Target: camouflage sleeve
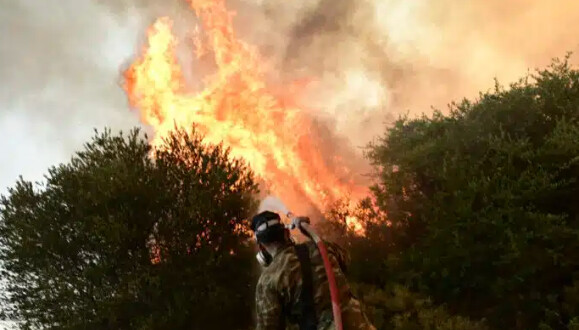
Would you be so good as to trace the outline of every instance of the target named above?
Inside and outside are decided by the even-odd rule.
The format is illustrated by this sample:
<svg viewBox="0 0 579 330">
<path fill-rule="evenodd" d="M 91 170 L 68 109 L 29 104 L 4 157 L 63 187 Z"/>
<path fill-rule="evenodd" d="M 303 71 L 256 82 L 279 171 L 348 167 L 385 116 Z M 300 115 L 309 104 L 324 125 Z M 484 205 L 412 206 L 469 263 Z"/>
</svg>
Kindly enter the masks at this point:
<svg viewBox="0 0 579 330">
<path fill-rule="evenodd" d="M 257 323 L 256 330 L 279 330 L 285 328 L 284 320 L 282 312 L 282 308 L 280 300 L 275 288 L 268 284 L 260 278 L 256 288 L 256 301 Z"/>
<path fill-rule="evenodd" d="M 348 252 L 337 244 L 332 242 L 326 241 L 323 242 L 327 245 L 328 253 L 329 253 L 334 255 L 338 261 L 341 269 L 345 274 L 347 271 L 347 269 L 350 264 L 350 256 Z"/>
</svg>

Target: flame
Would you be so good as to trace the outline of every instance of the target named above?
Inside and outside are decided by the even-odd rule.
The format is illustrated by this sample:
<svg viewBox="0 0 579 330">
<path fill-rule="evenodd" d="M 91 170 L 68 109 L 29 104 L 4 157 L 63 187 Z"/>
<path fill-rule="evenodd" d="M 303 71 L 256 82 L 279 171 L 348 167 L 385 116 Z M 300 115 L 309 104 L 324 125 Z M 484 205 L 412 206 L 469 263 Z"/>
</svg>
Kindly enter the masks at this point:
<svg viewBox="0 0 579 330">
<path fill-rule="evenodd" d="M 346 216 L 345 221 L 347 228 L 354 233 L 362 237 L 365 233 L 365 229 L 363 225 L 356 216 Z"/>
<path fill-rule="evenodd" d="M 187 85 L 184 72 L 177 59 L 177 40 L 172 31 L 172 21 L 166 17 L 160 18 L 148 29 L 148 42 L 143 53 L 125 72 L 125 89 L 132 107 L 139 109 L 142 121 L 154 128 L 155 134 L 152 144 L 159 147 L 176 126 L 188 129 L 194 126 L 204 137 L 204 143 L 221 143 L 230 148 L 231 156 L 245 160 L 254 172 L 274 194 L 282 196 L 293 210 L 299 209 L 298 204 L 306 201 L 312 204 L 320 211 L 333 201 L 347 196 L 360 197 L 366 193 L 365 189 L 356 185 L 351 178 L 350 170 L 341 165 L 331 164 L 323 155 L 320 147 L 322 142 L 316 133 L 313 121 L 294 101 L 302 85 L 287 86 L 285 94 L 277 92 L 282 88 L 268 85 L 266 78 L 267 62 L 260 56 L 255 48 L 237 38 L 232 25 L 232 13 L 228 11 L 223 0 L 188 0 L 200 21 L 201 29 L 196 31 L 195 47 L 198 58 L 212 55 L 216 71 L 204 79 L 204 89 L 196 91 Z M 350 224 L 356 219 L 348 219 Z"/>
</svg>

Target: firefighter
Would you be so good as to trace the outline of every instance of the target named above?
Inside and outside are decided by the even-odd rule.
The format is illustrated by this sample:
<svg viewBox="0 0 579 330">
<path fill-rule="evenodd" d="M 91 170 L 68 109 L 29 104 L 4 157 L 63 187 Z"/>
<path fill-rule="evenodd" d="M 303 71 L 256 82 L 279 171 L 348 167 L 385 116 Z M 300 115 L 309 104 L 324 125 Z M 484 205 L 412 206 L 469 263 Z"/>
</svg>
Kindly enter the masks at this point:
<svg viewBox="0 0 579 330">
<path fill-rule="evenodd" d="M 283 224 L 279 215 L 266 210 L 253 217 L 251 227 L 260 250 L 257 257 L 260 263 L 264 267 L 258 282 L 256 290 L 257 330 L 279 330 L 297 326 L 302 330 L 326 330 L 335 329 L 330 292 L 323 261 L 315 243 L 310 240 L 300 244 L 295 244 L 290 235 L 289 231 Z M 375 330 L 363 311 L 361 304 L 352 294 L 344 274 L 348 262 L 347 256 L 341 248 L 331 242 L 325 242 L 338 286 L 341 305 L 343 330 L 363 329 Z"/>
</svg>

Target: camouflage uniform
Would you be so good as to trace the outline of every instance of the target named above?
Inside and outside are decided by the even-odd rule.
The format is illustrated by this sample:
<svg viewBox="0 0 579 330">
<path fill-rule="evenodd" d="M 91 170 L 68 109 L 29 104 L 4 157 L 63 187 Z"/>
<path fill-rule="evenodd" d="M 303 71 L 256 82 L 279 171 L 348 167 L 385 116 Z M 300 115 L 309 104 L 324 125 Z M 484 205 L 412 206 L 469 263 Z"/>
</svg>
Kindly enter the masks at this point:
<svg viewBox="0 0 579 330">
<path fill-rule="evenodd" d="M 301 292 L 302 278 L 299 261 L 293 246 L 289 245 L 280 250 L 274 257 L 273 261 L 262 273 L 256 288 L 257 330 L 276 330 L 285 329 L 298 322 L 301 313 L 298 301 Z M 336 280 L 339 290 L 342 315 L 343 329 L 375 330 L 374 326 L 370 323 L 363 311 L 360 303 L 352 294 L 342 269 L 344 269 L 348 262 L 347 255 L 337 245 L 326 242 L 330 261 L 333 266 Z M 332 306 L 328 283 L 323 261 L 315 243 L 308 240 L 307 244 L 311 260 L 313 281 L 313 292 L 316 316 L 318 321 L 318 330 L 332 330 L 336 328 L 333 322 Z"/>
</svg>

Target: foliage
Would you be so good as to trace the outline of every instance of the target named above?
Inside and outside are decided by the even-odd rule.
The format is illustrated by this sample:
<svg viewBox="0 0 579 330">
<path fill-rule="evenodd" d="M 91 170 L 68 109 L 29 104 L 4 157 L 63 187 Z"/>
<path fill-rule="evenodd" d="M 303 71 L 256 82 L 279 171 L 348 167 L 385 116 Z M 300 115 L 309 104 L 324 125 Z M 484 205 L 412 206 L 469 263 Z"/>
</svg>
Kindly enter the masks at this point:
<svg viewBox="0 0 579 330">
<path fill-rule="evenodd" d="M 487 328 L 483 322 L 475 322 L 460 316 L 451 316 L 443 306 L 435 307 L 431 301 L 411 292 L 404 287 L 397 285 L 389 285 L 388 291 L 374 286 L 360 284 L 354 287 L 357 294 L 365 303 L 366 311 L 375 326 L 380 330 L 412 330 L 416 329 L 443 330 L 486 330 Z"/>
<path fill-rule="evenodd" d="M 45 184 L 34 185 L 21 179 L 0 201 L 0 259 L 6 268 L 2 275 L 8 282 L 7 293 L 2 299 L 11 307 L 4 311 L 4 318 L 21 320 L 21 328 L 98 329 L 221 329 L 246 328 L 252 323 L 251 308 L 246 302 L 252 296 L 253 256 L 243 234 L 235 230 L 244 220 L 254 205 L 252 195 L 257 189 L 251 174 L 242 163 L 228 159 L 228 151 L 219 146 L 204 146 L 196 133 L 177 132 L 166 141 L 166 148 L 152 150 L 136 129 L 127 136 L 99 133 L 67 163 L 49 169 Z"/>
<path fill-rule="evenodd" d="M 449 115 L 436 114 L 431 117 L 398 120 L 382 139 L 371 147 L 369 156 L 379 171 L 378 182 L 372 189 L 377 207 L 386 214 L 392 238 L 395 263 L 390 264 L 400 280 L 410 287 L 447 304 L 450 311 L 476 318 L 486 317 L 492 327 L 527 329 L 542 327 L 561 329 L 576 323 L 577 312 L 565 300 L 566 290 L 578 298 L 573 283 L 579 269 L 579 125 L 579 71 L 573 70 L 566 60 L 555 60 L 550 67 L 522 80 L 505 90 L 497 84 L 494 91 L 483 94 L 474 102 L 466 101 L 452 105 Z M 376 244 L 375 249 L 387 248 Z"/>
<path fill-rule="evenodd" d="M 396 260 L 396 251 L 395 237 L 383 212 L 375 208 L 370 199 L 365 199 L 358 205 L 352 206 L 345 200 L 337 201 L 324 215 L 326 221 L 316 223 L 316 228 L 325 238 L 337 243 L 347 250 L 351 260 L 348 270 L 348 278 L 353 281 L 361 283 L 367 283 L 378 286 L 384 286 L 392 281 L 392 267 Z M 362 236 L 346 223 L 346 218 L 355 218 L 365 230 Z"/>
<path fill-rule="evenodd" d="M 356 296 L 363 301 L 368 316 L 378 330 L 412 330 L 416 329 L 465 330 L 482 330 L 488 327 L 482 322 L 473 321 L 465 317 L 453 315 L 440 305 L 436 306 L 430 299 L 410 291 L 405 287 L 396 283 L 402 281 L 396 272 L 399 268 L 395 241 L 396 237 L 384 213 L 375 207 L 370 199 L 366 199 L 356 207 L 351 207 L 344 201 L 336 203 L 325 216 L 328 221 L 318 224 L 318 228 L 325 236 L 340 244 L 350 252 L 351 262 L 348 268 L 348 278 L 353 281 L 352 286 Z M 359 236 L 344 222 L 347 217 L 354 217 L 362 223 L 365 229 L 365 236 Z"/>
</svg>

